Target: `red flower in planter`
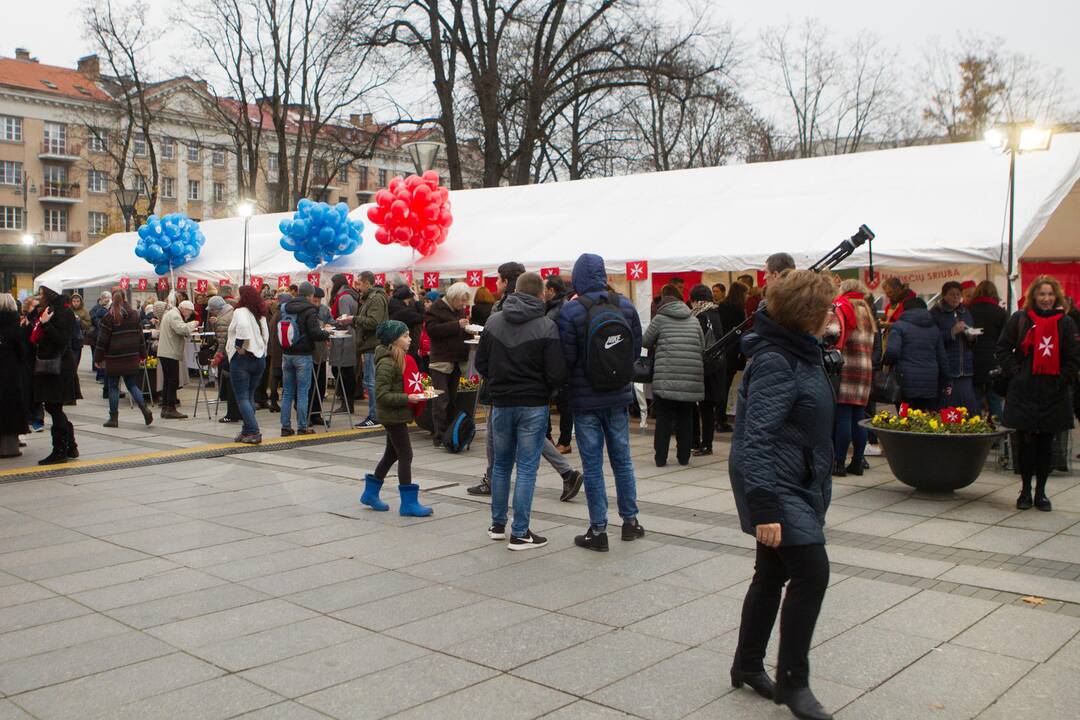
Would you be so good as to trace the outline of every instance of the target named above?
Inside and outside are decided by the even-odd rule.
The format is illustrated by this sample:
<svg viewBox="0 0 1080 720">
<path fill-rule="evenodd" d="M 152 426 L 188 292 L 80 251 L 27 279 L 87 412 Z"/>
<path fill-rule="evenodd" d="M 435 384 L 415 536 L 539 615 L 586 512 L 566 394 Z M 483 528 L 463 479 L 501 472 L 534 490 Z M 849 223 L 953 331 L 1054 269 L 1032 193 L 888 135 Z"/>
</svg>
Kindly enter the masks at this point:
<svg viewBox="0 0 1080 720">
<path fill-rule="evenodd" d="M 957 424 L 963 421 L 963 415 L 956 407 L 950 407 L 942 410 L 941 413 L 941 419 L 944 424 Z"/>
<path fill-rule="evenodd" d="M 908 403 L 901 403 L 899 411 L 899 417 L 904 418 L 908 417 L 910 407 Z"/>
</svg>

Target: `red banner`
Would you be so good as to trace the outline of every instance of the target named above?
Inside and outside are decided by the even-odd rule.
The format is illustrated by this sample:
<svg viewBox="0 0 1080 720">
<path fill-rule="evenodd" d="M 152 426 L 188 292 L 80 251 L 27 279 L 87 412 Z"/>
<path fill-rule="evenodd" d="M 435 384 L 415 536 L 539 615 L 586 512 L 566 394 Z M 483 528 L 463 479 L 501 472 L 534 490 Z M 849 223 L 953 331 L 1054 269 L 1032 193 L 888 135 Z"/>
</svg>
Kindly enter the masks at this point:
<svg viewBox="0 0 1080 720">
<path fill-rule="evenodd" d="M 176 278 L 176 290 L 181 291 L 188 291 L 188 280 L 185 276 L 180 276 Z"/>
<path fill-rule="evenodd" d="M 403 270 L 399 273 L 406 283 L 410 288 L 413 284 L 413 274 L 411 270 Z M 382 276 L 385 277 L 385 275 Z"/>
<path fill-rule="evenodd" d="M 471 270 L 466 273 L 466 284 L 470 287 L 482 287 L 484 280 L 484 275 L 482 270 Z"/>
<path fill-rule="evenodd" d="M 439 272 L 425 272 L 423 278 L 423 285 L 425 289 L 437 289 L 439 286 Z"/>
<path fill-rule="evenodd" d="M 539 272 L 541 278 L 545 279 L 552 276 L 556 276 L 560 275 L 560 267 L 547 267 L 545 268 L 541 268 Z"/>
<path fill-rule="evenodd" d="M 264 281 L 262 277 L 258 276 L 252 276 L 250 279 L 250 283 L 253 288 L 257 291 L 261 291 L 264 285 Z"/>
<path fill-rule="evenodd" d="M 643 260 L 630 262 L 626 263 L 626 272 L 627 280 L 632 281 L 641 281 L 646 279 L 649 275 L 648 262 Z"/>
<path fill-rule="evenodd" d="M 386 273 L 375 273 L 375 286 L 386 287 Z"/>
<path fill-rule="evenodd" d="M 119 280 L 119 288 L 123 291 L 127 291 L 130 287 L 130 279 L 127 277 L 121 277 Z"/>
<path fill-rule="evenodd" d="M 169 288 L 169 282 L 167 277 L 161 277 L 157 279 L 156 287 L 158 291 L 167 291 Z"/>
<path fill-rule="evenodd" d="M 307 281 L 311 284 L 317 287 L 319 286 L 321 278 L 321 273 L 316 272 L 312 272 L 307 274 Z"/>
<path fill-rule="evenodd" d="M 290 283 L 290 276 L 287 274 L 283 275 L 279 275 L 277 279 L 277 288 L 280 290 L 288 290 Z"/>
<path fill-rule="evenodd" d="M 145 278 L 138 278 L 136 287 L 138 291 L 146 291 L 148 287 L 148 280 Z"/>
<path fill-rule="evenodd" d="M 209 283 L 204 279 L 200 279 L 196 281 L 196 293 L 204 293 L 207 291 Z"/>
</svg>

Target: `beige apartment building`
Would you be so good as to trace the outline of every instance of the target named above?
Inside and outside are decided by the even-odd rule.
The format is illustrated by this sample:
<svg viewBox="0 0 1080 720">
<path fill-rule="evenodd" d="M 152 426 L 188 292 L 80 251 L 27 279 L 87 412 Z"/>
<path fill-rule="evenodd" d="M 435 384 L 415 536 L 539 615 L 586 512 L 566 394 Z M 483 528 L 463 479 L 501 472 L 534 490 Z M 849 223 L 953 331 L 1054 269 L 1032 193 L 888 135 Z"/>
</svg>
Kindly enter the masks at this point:
<svg viewBox="0 0 1080 720">
<path fill-rule="evenodd" d="M 31 278 L 111 233 L 125 230 L 125 220 L 116 196 L 117 143 L 124 137 L 125 116 L 110 93 L 111 83 L 101 75 L 97 56 L 82 57 L 75 69 L 41 64 L 20 48 L 14 58 L 0 57 L 0 292 L 31 288 Z M 153 85 L 146 92 L 154 114 L 151 134 L 158 165 L 158 199 L 154 213 L 183 212 L 196 221 L 234 215 L 239 201 L 236 157 L 232 140 L 207 110 L 206 87 L 184 76 Z M 311 197 L 333 203 L 346 202 L 352 209 L 365 202 L 394 175 L 414 172 L 402 144 L 416 138 L 416 134 L 385 133 L 369 157 L 335 168 L 333 160 L 313 158 Z M 143 190 L 134 221 L 139 223 L 148 214 L 149 150 L 136 132 L 126 159 L 125 187 Z M 277 166 L 277 157 L 266 152 L 273 145 L 272 130 L 267 127 L 254 200 L 257 212 L 268 207 L 268 184 L 284 180 Z M 370 115 L 352 115 L 347 131 L 377 131 Z"/>
</svg>

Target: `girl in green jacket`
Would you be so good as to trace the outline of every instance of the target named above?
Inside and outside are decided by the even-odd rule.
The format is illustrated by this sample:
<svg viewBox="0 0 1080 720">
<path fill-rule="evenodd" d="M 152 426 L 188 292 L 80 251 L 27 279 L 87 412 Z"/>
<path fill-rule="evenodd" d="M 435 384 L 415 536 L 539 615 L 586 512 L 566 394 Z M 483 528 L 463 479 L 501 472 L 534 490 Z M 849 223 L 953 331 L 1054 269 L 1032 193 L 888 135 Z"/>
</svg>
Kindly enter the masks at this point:
<svg viewBox="0 0 1080 720">
<path fill-rule="evenodd" d="M 377 415 L 386 432 L 386 445 L 384 453 L 373 474 L 366 474 L 361 503 L 377 511 L 386 511 L 390 507 L 378 497 L 384 480 L 394 462 L 398 464 L 400 503 L 400 515 L 425 517 L 432 514 L 432 508 L 420 504 L 418 500 L 419 486 L 412 483 L 411 475 L 412 451 L 408 428 L 413 415 L 409 402 L 420 402 L 427 398 L 422 394 L 408 394 L 405 390 L 406 354 L 411 341 L 408 328 L 404 323 L 392 320 L 381 323 L 375 331 L 380 345 L 375 349 L 375 388 Z"/>
</svg>

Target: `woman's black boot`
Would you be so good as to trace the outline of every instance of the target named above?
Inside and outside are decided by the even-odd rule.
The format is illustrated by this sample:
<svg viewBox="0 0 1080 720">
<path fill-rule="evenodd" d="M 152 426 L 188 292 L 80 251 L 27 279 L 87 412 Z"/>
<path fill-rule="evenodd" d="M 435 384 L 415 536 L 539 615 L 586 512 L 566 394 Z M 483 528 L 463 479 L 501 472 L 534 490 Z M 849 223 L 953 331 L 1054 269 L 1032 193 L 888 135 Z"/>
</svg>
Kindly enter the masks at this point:
<svg viewBox="0 0 1080 720">
<path fill-rule="evenodd" d="M 1022 481 L 1023 483 L 1021 491 L 1016 502 L 1016 508 L 1019 510 L 1025 510 L 1029 509 L 1033 506 L 1032 497 L 1032 492 L 1030 479 Z"/>
<path fill-rule="evenodd" d="M 808 687 L 800 688 L 786 688 L 778 686 L 775 691 L 774 703 L 778 704 L 787 705 L 792 714 L 800 720 L 832 720 L 833 716 L 824 709 Z"/>
<path fill-rule="evenodd" d="M 766 671 L 745 672 L 732 667 L 730 672 L 732 687 L 737 689 L 742 688 L 744 684 L 748 686 L 761 696 L 767 699 L 773 699 L 775 692 L 775 686 L 773 681 Z"/>
<path fill-rule="evenodd" d="M 1052 510 L 1052 504 L 1045 492 L 1047 478 L 1039 478 L 1036 482 L 1036 487 L 1035 491 L 1034 504 L 1037 509 L 1044 512 L 1048 512 Z"/>
</svg>

